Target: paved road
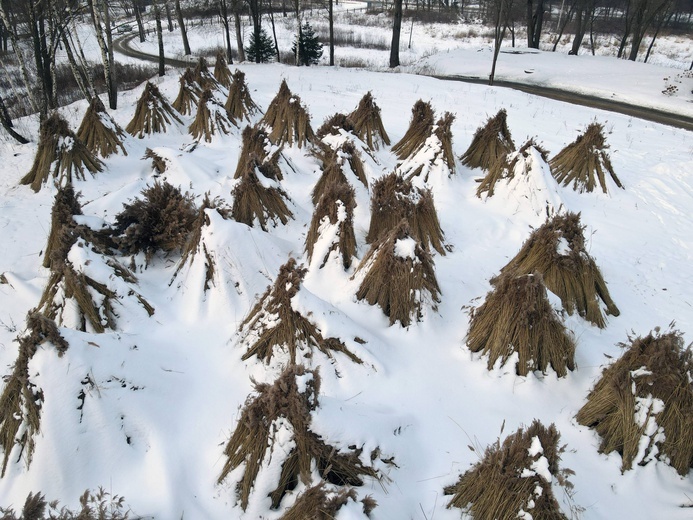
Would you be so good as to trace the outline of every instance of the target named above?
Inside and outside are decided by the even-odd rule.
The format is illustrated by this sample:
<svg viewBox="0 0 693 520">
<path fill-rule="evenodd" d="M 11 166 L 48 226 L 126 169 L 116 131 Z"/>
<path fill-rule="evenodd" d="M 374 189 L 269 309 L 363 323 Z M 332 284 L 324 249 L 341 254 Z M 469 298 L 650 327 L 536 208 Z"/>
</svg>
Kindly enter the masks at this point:
<svg viewBox="0 0 693 520">
<path fill-rule="evenodd" d="M 510 88 L 538 96 L 593 108 L 605 110 L 687 130 L 693 132 L 693 118 L 678 114 L 665 112 L 654 109 L 576 93 L 520 83 L 496 80 L 493 85 L 497 87 Z M 138 34 L 133 34 L 119 38 L 114 41 L 114 49 L 125 56 L 150 62 L 158 63 L 158 56 L 146 54 L 132 48 L 129 44 Z M 434 78 L 447 81 L 457 81 L 476 84 L 487 84 L 489 80 L 482 78 L 459 76 L 440 76 L 432 75 Z M 184 68 L 196 64 L 196 58 L 191 58 L 187 61 L 165 57 L 165 63 L 170 66 L 178 68 Z"/>
</svg>

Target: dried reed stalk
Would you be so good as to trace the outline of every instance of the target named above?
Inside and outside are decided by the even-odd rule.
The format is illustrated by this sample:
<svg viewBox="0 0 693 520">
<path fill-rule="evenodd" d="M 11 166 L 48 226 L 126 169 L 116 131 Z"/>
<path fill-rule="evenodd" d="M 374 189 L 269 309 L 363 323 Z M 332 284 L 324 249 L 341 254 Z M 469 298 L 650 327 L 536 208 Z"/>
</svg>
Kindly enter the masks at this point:
<svg viewBox="0 0 693 520">
<path fill-rule="evenodd" d="M 357 108 L 347 116 L 353 126 L 353 130 L 356 136 L 366 143 L 370 149 L 379 149 L 382 144 L 390 145 L 390 140 L 384 128 L 380 114 L 380 109 L 375 102 L 370 90 L 361 99 Z"/>
<path fill-rule="evenodd" d="M 275 145 L 280 146 L 286 143 L 290 146 L 296 145 L 300 148 L 307 143 L 311 143 L 316 139 L 310 124 L 310 117 L 306 109 L 302 106 L 300 98 L 296 95 L 292 94 L 287 85 L 285 80 L 282 80 L 279 91 L 268 107 L 267 111 L 260 123 L 262 127 L 267 128 L 270 141 Z"/>
<path fill-rule="evenodd" d="M 557 182 L 567 186 L 572 183 L 573 190 L 580 192 L 592 192 L 599 183 L 603 192 L 607 194 L 607 173 L 618 188 L 624 188 L 614 171 L 609 156 L 605 150 L 609 148 L 603 133 L 603 125 L 596 123 L 592 123 L 587 128 L 574 142 L 568 145 L 549 161 L 552 173 Z"/>
<path fill-rule="evenodd" d="M 464 165 L 470 168 L 480 168 L 484 170 L 489 170 L 493 163 L 516 149 L 507 125 L 507 112 L 502 108 L 494 117 L 488 119 L 485 125 L 476 130 L 472 142 L 467 150 L 460 159 Z"/>
<path fill-rule="evenodd" d="M 229 90 L 229 94 L 225 106 L 228 115 L 231 120 L 239 124 L 241 120 L 251 121 L 251 117 L 255 116 L 260 110 L 253 100 L 245 80 L 245 74 L 237 69 L 232 76 L 233 80 Z"/>
<path fill-rule="evenodd" d="M 693 466 L 693 411 L 693 353 L 690 345 L 685 348 L 682 333 L 674 331 L 663 334 L 657 329 L 645 337 L 629 338 L 627 343 L 619 344 L 626 350 L 621 357 L 603 371 L 601 377 L 587 397 L 587 401 L 575 417 L 578 423 L 594 429 L 601 437 L 600 452 L 608 454 L 616 450 L 622 457 L 622 472 L 631 469 L 634 463 L 644 465 L 654 457 L 671 465 L 681 475 L 685 477 Z"/>
<path fill-rule="evenodd" d="M 199 100 L 202 93 L 201 87 L 195 82 L 195 74 L 192 69 L 187 68 L 183 73 L 179 79 L 180 84 L 179 93 L 171 106 L 181 114 L 184 115 L 191 115 L 193 110 L 198 106 Z"/>
<path fill-rule="evenodd" d="M 488 357 L 488 369 L 491 370 L 499 359 L 501 367 L 517 352 L 516 374 L 525 376 L 534 371 L 546 372 L 550 366 L 560 378 L 566 376 L 567 372 L 575 369 L 575 342 L 550 304 L 540 273 L 515 276 L 509 273 L 496 278 L 494 290 L 488 293 L 483 304 L 472 312 L 469 330 L 466 340 L 467 345 L 472 352 L 481 352 Z"/>
<path fill-rule="evenodd" d="M 234 179 L 241 178 L 247 167 L 249 161 L 251 157 L 255 157 L 258 164 L 257 168 L 265 177 L 276 181 L 280 181 L 284 178 L 283 173 L 278 164 L 278 161 L 282 151 L 278 149 L 271 154 L 267 151 L 273 147 L 266 132 L 258 126 L 246 126 L 242 133 L 242 146 L 236 170 L 234 174 Z"/>
<path fill-rule="evenodd" d="M 213 135 L 228 135 L 235 124 L 229 119 L 224 108 L 213 96 L 209 89 L 204 91 L 199 100 L 195 119 L 189 127 L 189 133 L 197 140 L 203 139 L 207 142 L 211 142 Z"/>
<path fill-rule="evenodd" d="M 134 115 L 132 119 L 125 129 L 128 133 L 136 137 L 141 138 L 152 133 L 157 133 L 166 132 L 168 127 L 176 123 L 182 125 L 182 121 L 179 117 L 177 112 L 169 103 L 154 84 L 147 82 L 143 91 L 142 95 L 138 101 Z"/>
<path fill-rule="evenodd" d="M 423 147 L 427 139 L 432 133 L 434 125 L 434 112 L 430 103 L 419 100 L 414 104 L 412 111 L 412 117 L 407 131 L 400 141 L 392 146 L 392 150 L 401 161 L 411 156 L 417 151 Z"/>
<path fill-rule="evenodd" d="M 223 50 L 219 50 L 216 55 L 215 64 L 213 75 L 217 82 L 221 85 L 228 89 L 230 89 L 232 85 L 233 81 L 231 73 Z"/>
<path fill-rule="evenodd" d="M 125 155 L 128 155 L 123 143 L 125 134 L 121 127 L 117 125 L 107 112 L 101 100 L 96 95 L 92 100 L 84 116 L 76 135 L 78 139 L 82 142 L 90 152 L 105 158 L 120 151 Z"/>
<path fill-rule="evenodd" d="M 536 150 L 545 162 L 548 158 L 548 151 L 535 142 L 534 138 L 530 138 L 518 151 L 499 157 L 489 168 L 485 176 L 479 180 L 480 184 L 476 192 L 477 197 L 482 198 L 485 193 L 487 198 L 494 195 L 496 184 L 502 180 L 508 182 L 514 178 L 517 166 L 521 161 L 525 161 L 529 158 L 531 149 Z M 529 173 L 526 169 L 525 174 Z"/>
</svg>

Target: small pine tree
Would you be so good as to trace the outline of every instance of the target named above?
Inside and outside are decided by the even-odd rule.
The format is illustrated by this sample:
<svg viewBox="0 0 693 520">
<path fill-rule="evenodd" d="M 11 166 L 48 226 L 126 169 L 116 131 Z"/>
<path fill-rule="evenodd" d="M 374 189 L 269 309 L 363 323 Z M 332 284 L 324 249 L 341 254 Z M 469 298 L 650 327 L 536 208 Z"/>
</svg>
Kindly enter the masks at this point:
<svg viewBox="0 0 693 520">
<path fill-rule="evenodd" d="M 255 32 L 251 33 L 249 43 L 245 50 L 247 58 L 250 62 L 261 63 L 265 63 L 271 61 L 275 56 L 275 51 L 273 42 L 264 29 L 260 28 L 259 41 L 256 41 Z"/>
<path fill-rule="evenodd" d="M 317 64 L 323 53 L 323 45 L 319 42 L 318 38 L 315 34 L 313 29 L 307 21 L 306 21 L 299 31 L 298 42 L 298 64 L 308 66 Z M 292 46 L 292 53 L 296 56 L 296 47 L 297 43 L 295 40 Z"/>
</svg>

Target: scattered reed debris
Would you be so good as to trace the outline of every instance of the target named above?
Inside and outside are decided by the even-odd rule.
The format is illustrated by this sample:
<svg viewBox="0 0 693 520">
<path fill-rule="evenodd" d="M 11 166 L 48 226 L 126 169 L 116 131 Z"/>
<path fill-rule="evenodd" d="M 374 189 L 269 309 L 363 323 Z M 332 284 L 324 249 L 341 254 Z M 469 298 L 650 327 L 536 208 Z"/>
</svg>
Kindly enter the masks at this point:
<svg viewBox="0 0 693 520">
<path fill-rule="evenodd" d="M 195 80 L 195 75 L 192 69 L 188 68 L 181 74 L 179 81 L 180 85 L 178 94 L 172 105 L 173 108 L 183 115 L 191 115 L 193 111 L 198 105 L 202 90 Z"/>
<path fill-rule="evenodd" d="M 123 143 L 125 134 L 121 127 L 113 120 L 107 112 L 102 102 L 98 96 L 94 96 L 91 101 L 78 130 L 76 136 L 86 147 L 90 152 L 105 158 L 120 151 L 125 155 L 128 155 Z"/>
<path fill-rule="evenodd" d="M 333 251 L 340 258 L 344 269 L 349 269 L 356 254 L 356 240 L 354 231 L 353 220 L 354 209 L 356 205 L 354 190 L 349 184 L 341 182 L 332 182 L 325 190 L 317 204 L 314 212 L 306 239 L 305 249 L 308 255 L 308 260 L 312 260 L 318 241 L 322 239 L 327 240 L 327 248 L 320 251 L 322 257 L 320 268 L 324 267 Z"/>
<path fill-rule="evenodd" d="M 595 122 L 590 124 L 582 135 L 578 136 L 574 142 L 568 145 L 549 161 L 553 176 L 557 182 L 567 186 L 572 183 L 573 190 L 581 193 L 586 191 L 591 192 L 595 189 L 598 183 L 604 193 L 608 193 L 607 184 L 607 174 L 618 188 L 624 188 L 614 171 L 609 156 L 606 151 L 609 147 L 606 143 L 603 131 L 603 125 Z"/>
<path fill-rule="evenodd" d="M 431 190 L 415 187 L 410 180 L 404 179 L 395 172 L 380 178 L 373 186 L 371 201 L 371 219 L 366 241 L 370 245 L 399 225 L 403 219 L 407 221 L 412 235 L 426 249 L 431 247 L 441 254 L 445 256 L 444 235 L 439 222 Z"/>
<path fill-rule="evenodd" d="M 246 126 L 242 133 L 242 146 L 236 170 L 234 174 L 234 179 L 238 179 L 242 177 L 248 166 L 249 161 L 254 157 L 257 163 L 258 170 L 267 178 L 275 181 L 279 181 L 283 180 L 283 173 L 278 163 L 281 153 L 281 149 L 272 145 L 266 132 L 258 126 Z"/>
<path fill-rule="evenodd" d="M 354 134 L 367 144 L 369 148 L 377 150 L 383 145 L 390 145 L 390 140 L 384 128 L 380 114 L 381 111 L 375 102 L 370 90 L 364 95 L 356 109 L 351 113 L 347 117 L 353 127 Z"/>
<path fill-rule="evenodd" d="M 178 115 L 178 113 L 165 98 L 154 84 L 147 82 L 140 98 L 137 104 L 134 116 L 125 129 L 128 133 L 138 138 L 142 138 L 153 133 L 165 133 L 170 126 L 177 124 L 182 125 L 182 122 Z"/>
<path fill-rule="evenodd" d="M 298 350 L 302 351 L 303 357 L 311 358 L 313 349 L 317 349 L 332 359 L 334 352 L 340 352 L 356 363 L 361 364 L 362 360 L 352 353 L 343 342 L 336 338 L 325 338 L 319 328 L 305 316 L 294 308 L 292 300 L 302 288 L 302 282 L 307 270 L 297 265 L 295 259 L 291 258 L 281 268 L 274 284 L 262 295 L 241 324 L 240 329 L 243 343 L 249 345 L 243 360 L 256 356 L 261 360 L 269 363 L 277 348 L 288 352 L 290 364 L 296 364 Z"/>
<path fill-rule="evenodd" d="M 357 495 L 354 489 L 340 489 L 328 488 L 324 481 L 307 489 L 299 496 L 294 504 L 281 516 L 279 520 L 335 520 L 340 509 L 350 501 L 357 502 Z M 378 504 L 368 496 L 361 500 L 363 507 L 363 513 L 370 519 L 370 513 Z"/>
<path fill-rule="evenodd" d="M 400 141 L 396 143 L 392 146 L 392 150 L 401 161 L 411 156 L 424 146 L 426 140 L 431 135 L 434 125 L 434 112 L 429 102 L 418 100 L 414 105 L 412 109 L 412 116 L 407 131 Z"/>
<path fill-rule="evenodd" d="M 104 165 L 69 128 L 68 123 L 56 112 L 54 112 L 42 122 L 40 128 L 40 136 L 36 155 L 31 169 L 19 182 L 23 185 L 30 185 L 35 192 L 39 192 L 42 186 L 52 175 L 57 185 L 62 186 L 72 183 L 74 179 L 85 179 L 85 171 L 93 174 L 102 171 Z"/>
<path fill-rule="evenodd" d="M 655 458 L 672 466 L 682 476 L 687 475 L 693 466 L 693 388 L 693 355 L 690 345 L 685 348 L 682 332 L 672 331 L 662 334 L 658 329 L 644 337 L 628 338 L 628 342 L 620 345 L 626 350 L 622 356 L 603 371 L 601 377 L 587 397 L 587 402 L 579 411 L 576 417 L 578 423 L 594 429 L 601 437 L 600 452 L 607 454 L 615 451 L 622 456 L 621 471 L 631 470 L 633 464 L 644 465 Z"/>
<path fill-rule="evenodd" d="M 363 486 L 363 477 L 379 478 L 376 470 L 363 464 L 360 458 L 361 450 L 344 453 L 329 445 L 318 435 L 311 430 L 311 413 L 318 408 L 320 381 L 318 372 L 306 370 L 302 365 L 289 365 L 273 384 L 255 383 L 256 394 L 247 400 L 236 428 L 224 451 L 227 459 L 218 480 L 220 484 L 238 467 L 243 466 L 243 472 L 235 488 L 242 508 L 246 511 L 252 489 L 259 493 L 268 492 L 272 508 L 278 508 L 286 492 L 295 488 L 299 481 L 307 486 L 311 485 L 315 469 L 324 481 L 337 486 Z M 263 478 L 263 489 L 258 489 L 257 478 L 262 469 L 267 470 L 271 481 Z M 277 447 L 277 439 L 282 439 L 282 447 Z M 285 446 L 292 446 L 287 455 Z"/>
<path fill-rule="evenodd" d="M 507 125 L 507 114 L 505 109 L 501 109 L 494 117 L 488 119 L 485 125 L 476 130 L 472 142 L 466 152 L 462 155 L 460 159 L 464 165 L 470 168 L 480 168 L 484 170 L 489 170 L 498 159 L 504 157 L 516 149 Z"/>
<path fill-rule="evenodd" d="M 262 230 L 266 232 L 270 223 L 276 226 L 278 222 L 285 224 L 294 217 L 285 202 L 286 195 L 276 183 L 268 179 L 261 182 L 259 176 L 264 176 L 260 171 L 261 165 L 256 156 L 252 155 L 245 160 L 239 182 L 232 191 L 233 198 L 232 215 L 235 220 L 252 227 L 258 222 Z"/>
<path fill-rule="evenodd" d="M 486 448 L 483 459 L 462 475 L 457 483 L 444 489 L 444 494 L 453 496 L 447 507 L 461 508 L 465 514 L 477 519 L 498 519 L 529 518 L 545 520 L 567 520 L 567 516 L 562 513 L 553 491 L 552 481 L 567 490 L 572 490 L 572 485 L 567 479 L 574 473 L 569 469 L 561 469 L 559 464 L 566 447 L 559 445 L 560 435 L 553 423 L 547 428 L 536 419 L 525 431 L 522 427 L 515 433 L 508 436 L 501 445 L 500 439 Z"/>
<path fill-rule="evenodd" d="M 354 127 L 349 117 L 341 113 L 336 113 L 329 117 L 319 128 L 316 133 L 317 137 L 321 139 L 328 135 L 339 135 L 342 130 L 346 132 L 354 132 Z"/>
<path fill-rule="evenodd" d="M 310 117 L 306 109 L 301 103 L 299 96 L 292 94 L 287 85 L 285 80 L 282 80 L 279 91 L 270 104 L 265 115 L 260 122 L 260 126 L 267 129 L 270 141 L 279 147 L 285 143 L 291 146 L 295 145 L 300 148 L 307 143 L 311 143 L 316 139 L 310 124 Z"/>
<path fill-rule="evenodd" d="M 233 81 L 228 65 L 224 51 L 220 49 L 216 55 L 213 76 L 218 83 L 227 89 L 230 89 Z"/>
<path fill-rule="evenodd" d="M 500 272 L 517 276 L 537 272 L 541 274 L 547 288 L 561 299 L 563 307 L 571 316 L 576 310 L 579 315 L 600 328 L 604 328 L 607 324 L 599 302 L 604 302 L 606 313 L 617 317 L 620 313 L 610 296 L 606 284 L 598 267 L 587 251 L 579 214 L 569 212 L 563 215 L 556 215 L 547 221 L 539 228 L 533 231 L 518 253 Z"/>
<path fill-rule="evenodd" d="M 189 127 L 189 133 L 198 141 L 203 139 L 207 142 L 211 142 L 213 135 L 228 135 L 235 124 L 228 117 L 225 108 L 214 98 L 210 90 L 206 89 L 202 94 L 199 100 L 195 119 Z"/>
<path fill-rule="evenodd" d="M 243 120 L 250 122 L 252 117 L 259 113 L 260 110 L 253 100 L 245 80 L 245 75 L 241 70 L 236 70 L 232 77 L 232 84 L 229 89 L 229 94 L 225 104 L 225 108 L 230 119 L 238 124 Z"/>
<path fill-rule="evenodd" d="M 488 369 L 492 370 L 497 361 L 503 366 L 517 353 L 516 373 L 523 377 L 536 370 L 545 373 L 550 366 L 560 378 L 566 376 L 567 372 L 575 369 L 575 343 L 572 337 L 549 302 L 546 290 L 540 273 L 526 275 L 503 274 L 496 279 L 494 289 L 488 293 L 483 304 L 472 311 L 469 331 L 466 340 L 467 345 L 472 352 L 481 352 L 488 357 Z"/>
<path fill-rule="evenodd" d="M 389 319 L 390 326 L 399 321 L 402 327 L 408 327 L 413 320 L 420 321 L 423 317 L 424 306 L 430 304 L 434 311 L 439 300 L 440 291 L 434 270 L 434 263 L 429 253 L 414 236 L 404 219 L 394 229 L 372 244 L 371 248 L 358 267 L 358 271 L 364 270 L 366 273 L 356 295 L 357 299 L 366 301 L 371 305 L 378 305 Z"/>
</svg>

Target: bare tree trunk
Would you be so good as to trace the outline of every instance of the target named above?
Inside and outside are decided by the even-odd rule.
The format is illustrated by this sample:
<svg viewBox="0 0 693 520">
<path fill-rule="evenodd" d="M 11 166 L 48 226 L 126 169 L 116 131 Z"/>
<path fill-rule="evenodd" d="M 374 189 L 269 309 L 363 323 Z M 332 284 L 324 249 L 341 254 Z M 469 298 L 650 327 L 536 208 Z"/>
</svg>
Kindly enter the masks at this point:
<svg viewBox="0 0 693 520">
<path fill-rule="evenodd" d="M 238 50 L 238 61 L 242 62 L 246 61 L 245 53 L 243 45 L 243 39 L 241 31 L 240 14 L 241 0 L 232 0 L 232 7 L 234 15 L 234 22 L 235 26 L 236 38 Z"/>
<path fill-rule="evenodd" d="M 498 0 L 495 28 L 494 31 L 494 49 L 491 72 L 489 76 L 489 85 L 492 86 L 494 82 L 497 62 L 498 57 L 507 26 L 506 21 L 510 6 L 508 5 L 507 0 Z"/>
<path fill-rule="evenodd" d="M 578 55 L 582 42 L 584 38 L 585 28 L 585 24 L 583 19 L 584 15 L 584 7 L 580 7 L 577 12 L 576 25 L 575 33 L 570 53 L 568 54 L 574 55 Z"/>
<path fill-rule="evenodd" d="M 394 14 L 392 38 L 390 54 L 389 67 L 394 68 L 400 65 L 399 54 L 400 39 L 402 16 L 402 0 L 394 0 Z"/>
<path fill-rule="evenodd" d="M 167 26 L 168 32 L 173 32 L 174 28 L 172 19 L 171 10 L 168 1 L 166 1 L 164 5 L 165 5 L 165 9 L 167 20 Z"/>
<path fill-rule="evenodd" d="M 270 5 L 270 7 L 269 12 L 272 30 L 274 45 L 276 58 L 277 62 L 280 62 L 280 55 L 278 46 L 278 42 L 276 34 L 275 22 L 274 21 L 273 12 Z"/>
<path fill-rule="evenodd" d="M 652 50 L 656 39 L 663 25 L 667 24 L 671 19 L 673 15 L 673 10 L 668 13 L 668 16 L 665 12 L 659 19 L 657 24 L 653 35 L 647 50 L 646 55 L 643 62 L 647 63 Z"/>
<path fill-rule="evenodd" d="M 102 0 L 102 4 L 104 12 L 104 20 L 106 40 L 108 52 L 107 54 L 109 75 L 106 79 L 108 92 L 109 104 L 110 109 L 115 110 L 117 109 L 117 74 L 114 57 L 112 34 L 112 30 L 109 7 L 108 0 Z"/>
<path fill-rule="evenodd" d="M 187 35 L 187 31 L 185 26 L 185 22 L 182 13 L 180 5 L 180 0 L 175 0 L 175 9 L 178 22 L 181 33 L 184 49 L 184 55 L 191 55 L 191 51 Z"/>
<path fill-rule="evenodd" d="M 75 38 L 74 41 L 76 41 L 76 45 L 78 52 L 79 62 L 83 71 L 88 71 L 88 64 L 79 38 Z M 89 73 L 85 73 L 86 81 L 90 91 L 95 95 L 96 91 L 91 75 Z M 77 34 L 75 22 L 73 18 L 73 30 L 71 34 L 67 34 L 71 39 L 73 34 Z"/>
<path fill-rule="evenodd" d="M 13 49 L 16 56 L 23 82 L 27 92 L 27 97 L 33 111 L 38 112 L 39 108 L 38 104 L 31 87 L 32 83 L 26 67 L 26 62 L 16 37 L 16 32 L 10 29 L 11 26 L 2 2 L 0 2 L 0 17 L 3 23 L 8 30 Z"/>
<path fill-rule="evenodd" d="M 161 19 L 161 14 L 159 6 L 155 6 L 154 8 L 156 28 L 157 34 L 159 55 L 158 66 L 158 73 L 161 78 L 165 75 L 165 63 L 164 48 L 162 28 Z"/>
<path fill-rule="evenodd" d="M 553 46 L 552 52 L 555 52 L 558 44 L 565 30 L 565 29 L 572 19 L 574 14 L 577 3 L 573 2 L 570 7 L 565 19 L 560 25 L 559 33 Z"/>
<path fill-rule="evenodd" d="M 0 123 L 7 132 L 11 136 L 21 144 L 26 144 L 30 141 L 24 137 L 20 134 L 13 128 L 13 124 L 3 100 L 2 96 L 0 94 Z"/>
<path fill-rule="evenodd" d="M 136 21 L 138 29 L 140 43 L 144 42 L 146 38 L 144 27 L 142 20 L 140 8 L 140 4 L 139 0 L 132 0 L 133 7 L 135 14 Z"/>
<path fill-rule="evenodd" d="M 77 63 L 70 43 L 67 37 L 67 32 L 62 32 L 62 40 L 73 76 L 80 90 L 87 101 L 91 101 L 94 95 L 93 91 L 90 91 L 87 86 L 86 79 L 87 74 L 85 74 L 83 69 Z"/>
<path fill-rule="evenodd" d="M 294 0 L 295 12 L 297 24 L 296 44 L 295 53 L 295 65 L 300 67 L 300 56 L 301 28 L 300 7 L 299 0 Z M 275 37 L 275 46 L 276 44 L 276 35 Z M 273 25 L 273 33 L 274 31 L 274 23 Z"/>
<path fill-rule="evenodd" d="M 329 28 L 329 65 L 333 67 L 335 63 L 334 35 L 334 29 L 333 6 L 333 0 L 328 0 L 328 6 Z"/>
<path fill-rule="evenodd" d="M 111 88 L 112 82 L 112 75 L 111 66 L 112 62 L 109 58 L 109 49 L 104 38 L 104 32 L 97 4 L 92 0 L 88 0 L 88 4 L 96 36 L 97 42 L 99 46 L 104 67 L 104 78 L 107 86 L 109 98 L 109 105 L 113 108 L 113 104 L 117 103 L 117 101 L 111 99 L 112 92 Z"/>
<path fill-rule="evenodd" d="M 224 29 L 226 45 L 227 64 L 233 64 L 232 56 L 232 52 L 230 40 L 230 24 L 228 16 L 228 9 L 227 0 L 219 0 L 219 15 Z"/>
</svg>

